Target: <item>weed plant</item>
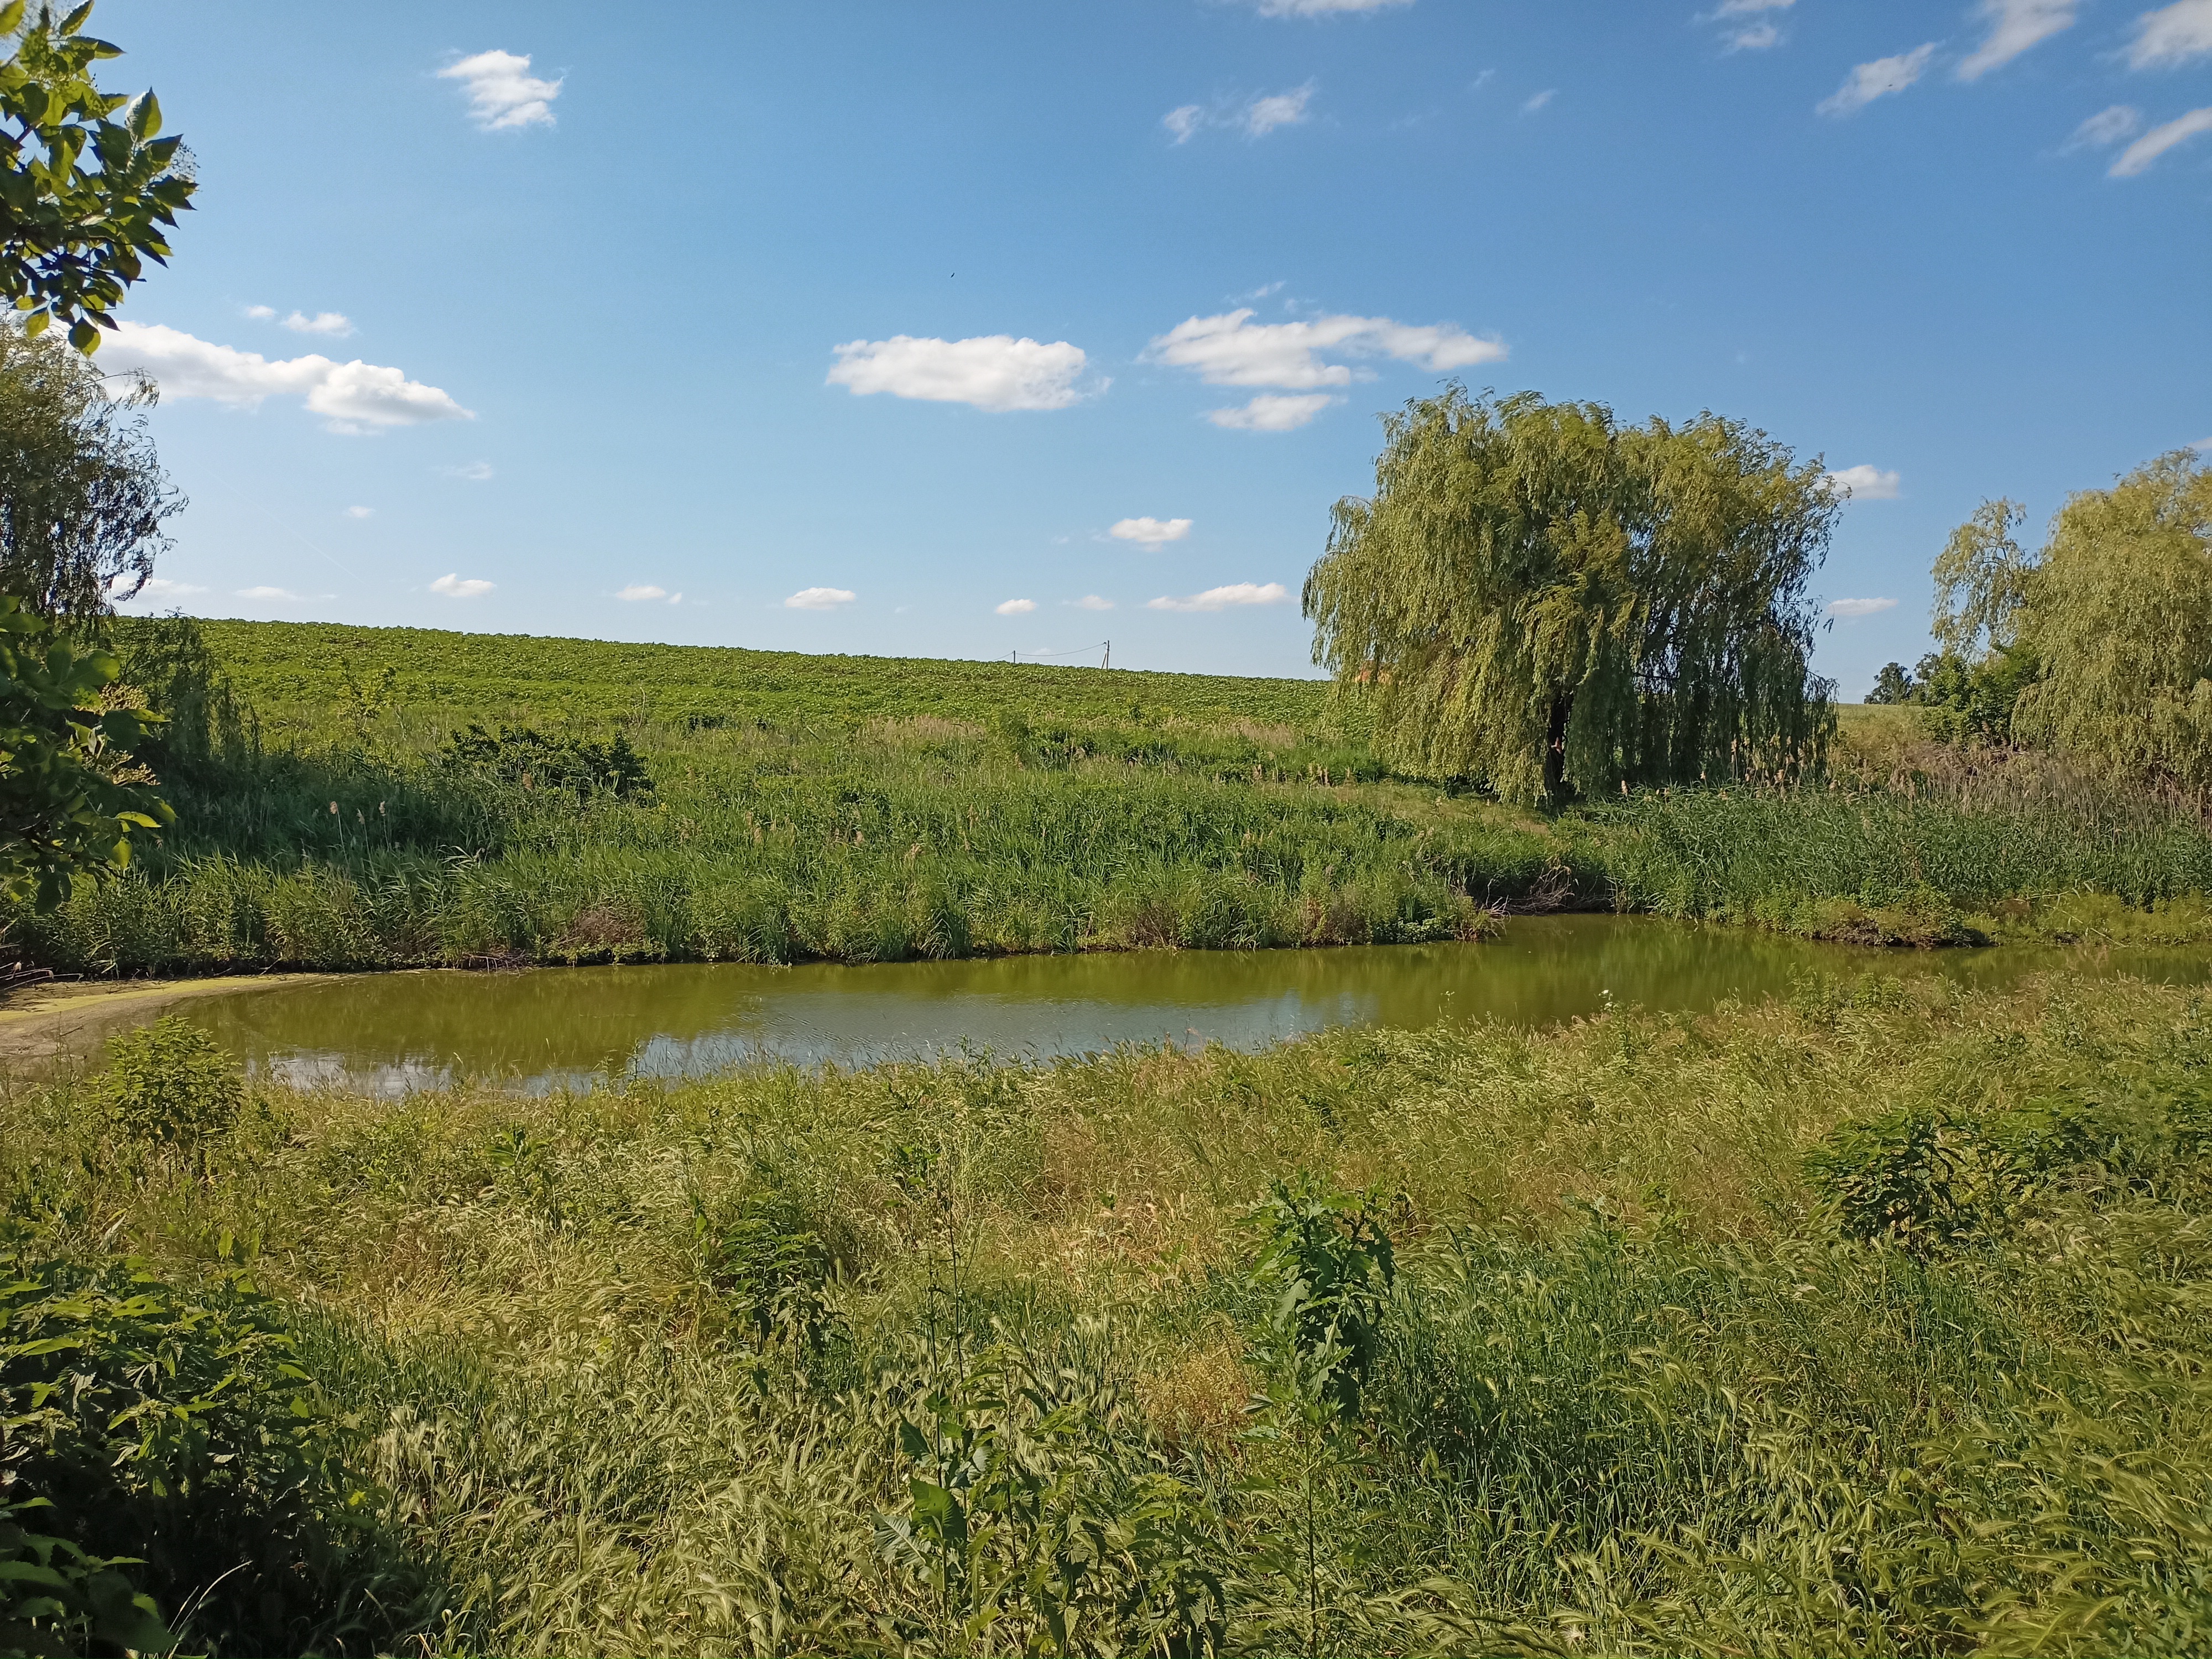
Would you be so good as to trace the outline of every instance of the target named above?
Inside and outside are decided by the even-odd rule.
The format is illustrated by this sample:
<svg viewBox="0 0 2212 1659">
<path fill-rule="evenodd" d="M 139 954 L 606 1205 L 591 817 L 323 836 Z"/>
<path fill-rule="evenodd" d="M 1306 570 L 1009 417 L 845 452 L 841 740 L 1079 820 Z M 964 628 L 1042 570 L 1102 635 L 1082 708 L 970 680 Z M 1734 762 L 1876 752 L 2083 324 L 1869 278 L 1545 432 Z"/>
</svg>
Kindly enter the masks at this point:
<svg viewBox="0 0 2212 1659">
<path fill-rule="evenodd" d="M 1558 1030 L 1334 1031 L 1255 1054 L 1148 1048 L 1020 1066 L 974 1054 L 856 1070 L 754 1069 L 699 1083 L 525 1097 L 471 1088 L 386 1100 L 252 1086 L 190 1146 L 118 1128 L 105 1076 L 15 1086 L 0 1103 L 0 1182 L 9 1233 L 0 1360 L 7 1504 L 50 1498 L 44 1533 L 111 1561 L 196 1651 L 669 1652 L 2195 1652 L 2211 1645 L 2212 1006 L 2202 994 L 2121 980 L 1980 995 L 1933 980 L 1806 983 L 1792 1000 L 1691 1018 L 1613 1013 Z M 159 1055 L 118 1050 L 143 1090 Z"/>
</svg>

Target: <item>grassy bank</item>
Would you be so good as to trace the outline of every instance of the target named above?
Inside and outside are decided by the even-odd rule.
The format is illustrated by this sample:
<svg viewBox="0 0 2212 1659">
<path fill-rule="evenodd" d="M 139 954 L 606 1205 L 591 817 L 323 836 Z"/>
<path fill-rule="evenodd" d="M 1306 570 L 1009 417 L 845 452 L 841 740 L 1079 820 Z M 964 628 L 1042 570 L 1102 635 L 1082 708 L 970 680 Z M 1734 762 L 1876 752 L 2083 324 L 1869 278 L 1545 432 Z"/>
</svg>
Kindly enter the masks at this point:
<svg viewBox="0 0 2212 1659">
<path fill-rule="evenodd" d="M 165 1614 L 244 1560 L 192 1613 L 194 1649 L 642 1653 L 954 1651 L 2184 1652 L 2212 1643 L 2205 1313 L 2212 1261 L 2212 1012 L 2201 995 L 2124 981 L 1980 998 L 1933 982 L 1808 986 L 1794 1002 L 1687 1020 L 1613 1015 L 1557 1032 L 1334 1033 L 1253 1055 L 1132 1050 L 1088 1061 L 744 1073 L 684 1088 L 532 1099 L 468 1091 L 388 1101 L 234 1089 L 179 1041 L 100 1079 L 16 1093 L 4 1103 L 10 1344 L 74 1331 L 79 1347 L 0 1349 L 10 1413 L 57 1370 L 85 1376 L 15 1429 L 9 1473 L 98 1553 L 137 1555 Z"/>
<path fill-rule="evenodd" d="M 102 973 L 612 960 L 884 960 L 1012 951 L 1183 946 L 1248 948 L 1479 937 L 1492 907 L 1593 906 L 1729 920 L 1863 942 L 1955 944 L 2013 935 L 2204 939 L 2212 842 L 2196 821 L 2013 766 L 2001 781 L 1919 744 L 1891 709 L 1854 713 L 1832 788 L 1777 793 L 1729 780 L 1542 817 L 1504 809 L 1466 786 L 1388 776 L 1350 708 L 1312 683 L 871 659 L 276 624 L 206 623 L 207 639 L 243 702 L 244 720 L 156 757 L 180 821 L 137 874 L 46 918 L 12 918 L 9 939 L 53 966 Z M 603 764 L 617 740 L 635 752 L 651 789 L 569 788 L 549 774 L 587 750 Z"/>
</svg>

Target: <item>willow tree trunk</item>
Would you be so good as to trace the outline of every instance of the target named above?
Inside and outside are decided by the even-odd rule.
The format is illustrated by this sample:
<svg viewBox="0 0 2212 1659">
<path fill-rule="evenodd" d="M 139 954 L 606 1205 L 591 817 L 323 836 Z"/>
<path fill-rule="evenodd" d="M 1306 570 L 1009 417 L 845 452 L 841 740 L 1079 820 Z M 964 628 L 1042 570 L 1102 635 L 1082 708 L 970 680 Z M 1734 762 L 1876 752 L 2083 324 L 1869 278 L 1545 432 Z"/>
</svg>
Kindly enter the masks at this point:
<svg viewBox="0 0 2212 1659">
<path fill-rule="evenodd" d="M 1555 693 L 1550 706 L 1543 762 L 1543 792 L 1547 804 L 1558 805 L 1565 797 L 1566 788 L 1564 775 L 1565 750 L 1569 720 L 1573 701 L 1572 693 Z"/>
</svg>

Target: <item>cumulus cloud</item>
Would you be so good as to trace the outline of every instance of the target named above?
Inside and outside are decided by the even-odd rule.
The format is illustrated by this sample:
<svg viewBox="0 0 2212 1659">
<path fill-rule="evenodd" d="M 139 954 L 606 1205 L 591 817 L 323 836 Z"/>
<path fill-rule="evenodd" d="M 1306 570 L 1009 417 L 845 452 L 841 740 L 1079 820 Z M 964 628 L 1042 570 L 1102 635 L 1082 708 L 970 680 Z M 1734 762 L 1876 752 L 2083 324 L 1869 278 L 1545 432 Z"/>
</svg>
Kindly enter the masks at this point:
<svg viewBox="0 0 2212 1659">
<path fill-rule="evenodd" d="M 1110 526 L 1107 534 L 1116 539 L 1134 543 L 1149 550 L 1155 550 L 1168 543 L 1187 537 L 1194 521 L 1188 518 L 1164 520 L 1150 516 L 1121 519 Z"/>
<path fill-rule="evenodd" d="M 1851 619 L 1875 614 L 1894 608 L 1899 601 L 1893 598 L 1847 599 L 1834 599 L 1826 608 L 1827 614 L 1838 618 Z"/>
<path fill-rule="evenodd" d="M 276 586 L 256 586 L 235 590 L 235 596 L 254 600 L 297 602 L 305 600 L 307 597 Z"/>
<path fill-rule="evenodd" d="M 1896 470 L 1884 471 L 1871 465 L 1861 465 L 1825 472 L 1822 477 L 1835 494 L 1852 501 L 1897 500 L 1899 494 L 1900 475 Z"/>
<path fill-rule="evenodd" d="M 1291 597 L 1283 584 L 1272 582 L 1263 585 L 1245 582 L 1218 586 L 1187 597 L 1160 596 L 1147 602 L 1147 609 L 1182 612 L 1213 612 L 1237 606 L 1265 605 L 1287 602 Z"/>
<path fill-rule="evenodd" d="M 246 307 L 244 313 L 248 319 L 257 320 L 272 320 L 276 314 L 273 307 L 258 304 Z"/>
<path fill-rule="evenodd" d="M 1308 107 L 1316 86 L 1310 81 L 1301 87 L 1253 99 L 1242 113 L 1241 125 L 1249 136 L 1257 138 L 1281 126 L 1303 124 L 1309 118 Z"/>
<path fill-rule="evenodd" d="M 1256 9 L 1260 15 L 1268 17 L 1317 17 L 1338 15 L 1374 12 L 1413 3 L 1414 0 L 1257 0 Z"/>
<path fill-rule="evenodd" d="M 2113 162 L 2107 173 L 2115 178 L 2136 176 L 2148 169 L 2159 156 L 2195 136 L 2212 129 L 2212 106 L 2201 107 L 2151 130 L 2130 145 Z"/>
<path fill-rule="evenodd" d="M 1982 0 L 1974 15 L 1989 24 L 1989 31 L 1978 46 L 1956 66 L 1956 78 L 1971 82 L 2019 56 L 2045 40 L 2073 26 L 2077 20 L 2077 0 Z"/>
<path fill-rule="evenodd" d="M 1195 370 L 1208 384 L 1274 387 L 1301 391 L 1350 385 L 1355 375 L 1350 366 L 1322 362 L 1322 351 L 1356 356 L 1378 353 L 1439 372 L 1503 359 L 1509 354 L 1502 342 L 1474 337 L 1451 325 L 1412 325 L 1385 319 L 1342 314 L 1279 324 L 1252 324 L 1253 310 L 1244 307 L 1226 314 L 1192 317 L 1150 343 L 1145 354 L 1150 361 Z"/>
<path fill-rule="evenodd" d="M 1207 420 L 1224 428 L 1255 431 L 1288 431 L 1304 426 L 1331 404 L 1341 400 L 1331 393 L 1260 394 L 1241 405 L 1207 410 Z"/>
<path fill-rule="evenodd" d="M 469 97 L 471 115 L 483 131 L 495 131 L 556 124 L 550 106 L 562 89 L 564 78 L 550 81 L 529 76 L 532 57 L 495 49 L 467 57 L 437 72 L 440 77 L 459 81 Z"/>
<path fill-rule="evenodd" d="M 455 599 L 466 599 L 479 597 L 494 590 L 495 584 L 483 579 L 462 579 L 454 573 L 450 573 L 429 583 L 430 591 Z"/>
<path fill-rule="evenodd" d="M 672 596 L 668 591 L 659 586 L 649 584 L 634 584 L 619 590 L 614 596 L 619 600 L 629 602 L 667 601 L 672 604 L 680 600 L 681 594 Z"/>
<path fill-rule="evenodd" d="M 366 520 L 374 516 L 374 509 L 367 506 L 355 505 L 344 509 L 345 516 L 356 520 Z"/>
<path fill-rule="evenodd" d="M 2114 105 L 2085 119 L 2075 129 L 2065 148 L 2069 151 L 2086 147 L 2106 147 L 2135 132 L 2141 125 L 2141 112 L 2131 106 Z"/>
<path fill-rule="evenodd" d="M 1723 52 L 1730 53 L 1745 51 L 1764 51 L 1781 44 L 1784 37 L 1780 29 L 1771 21 L 1762 21 L 1726 32 L 1723 40 Z"/>
<path fill-rule="evenodd" d="M 1206 122 L 1206 112 L 1200 105 L 1191 104 L 1180 106 L 1169 112 L 1163 118 L 1163 125 L 1171 133 L 1174 143 L 1179 144 L 1188 142 Z"/>
<path fill-rule="evenodd" d="M 1018 616 L 1031 613 L 1036 609 L 1036 601 L 1027 599 L 1011 599 L 994 606 L 994 613 L 1000 616 Z"/>
<path fill-rule="evenodd" d="M 1542 109 L 1556 96 L 1556 88 L 1547 88 L 1538 92 L 1528 98 L 1521 105 L 1522 113 L 1533 113 Z"/>
<path fill-rule="evenodd" d="M 1716 18 L 1763 15 L 1769 12 L 1789 9 L 1796 0 L 1723 0 L 1710 16 Z"/>
<path fill-rule="evenodd" d="M 446 466 L 439 469 L 447 476 L 471 482 L 484 482 L 495 476 L 493 468 L 487 461 L 479 460 L 465 464 Z"/>
<path fill-rule="evenodd" d="M 830 611 L 854 602 L 857 596 L 854 592 L 829 586 L 810 586 L 790 595 L 783 603 L 787 608 L 816 611 Z"/>
<path fill-rule="evenodd" d="M 301 395 L 309 411 L 325 416 L 332 430 L 356 434 L 376 428 L 474 416 L 441 389 L 409 380 L 400 369 L 355 361 L 342 365 L 318 354 L 271 362 L 258 354 L 209 343 L 168 326 L 119 320 L 102 354 L 102 365 L 149 374 L 169 398 L 203 398 L 252 409 L 270 395 Z"/>
<path fill-rule="evenodd" d="M 1065 408 L 1083 396 L 1075 385 L 1088 363 L 1083 349 L 1065 341 L 1043 343 L 1031 338 L 1000 335 L 952 341 L 901 335 L 884 341 L 854 340 L 833 348 L 837 361 L 828 374 L 826 384 L 845 386 L 857 397 L 884 392 L 904 398 L 963 403 L 992 412 Z"/>
<path fill-rule="evenodd" d="M 1816 106 L 1817 112 L 1838 117 L 1853 113 L 1881 96 L 1900 93 L 1918 81 L 1936 50 L 1936 42 L 1928 42 L 1907 52 L 1856 65 L 1836 92 Z"/>
<path fill-rule="evenodd" d="M 2175 3 L 2141 15 L 2136 21 L 2136 34 L 2128 49 L 2129 65 L 2138 70 L 2183 63 L 2191 58 L 2212 52 L 2212 0 L 2176 0 Z"/>
<path fill-rule="evenodd" d="M 1094 612 L 1110 611 L 1115 608 L 1113 601 L 1095 594 L 1091 594 L 1076 600 L 1062 602 L 1074 607 Z"/>
</svg>

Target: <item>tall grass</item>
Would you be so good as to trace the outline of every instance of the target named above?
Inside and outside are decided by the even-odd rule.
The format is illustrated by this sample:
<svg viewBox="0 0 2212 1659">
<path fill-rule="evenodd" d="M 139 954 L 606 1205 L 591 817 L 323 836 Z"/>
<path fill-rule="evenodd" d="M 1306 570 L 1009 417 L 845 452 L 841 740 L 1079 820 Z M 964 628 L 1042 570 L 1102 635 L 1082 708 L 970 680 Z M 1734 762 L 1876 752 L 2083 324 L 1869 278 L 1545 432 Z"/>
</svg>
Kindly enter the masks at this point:
<svg viewBox="0 0 2212 1659">
<path fill-rule="evenodd" d="M 106 1084 L 21 1086 L 0 1104 L 7 1224 L 51 1261 L 97 1262 L 127 1250 L 179 1301 L 245 1272 L 289 1348 L 318 1459 L 251 1595 L 199 1591 L 198 1565 L 145 1579 L 190 1645 L 260 1652 L 256 1600 L 291 1559 L 291 1628 L 340 1648 L 465 1652 L 1505 1651 L 2197 1651 L 2212 1640 L 2212 1474 L 2203 1313 L 2212 1283 L 2212 1008 L 2201 994 L 2118 981 L 1984 997 L 1936 981 L 1808 984 L 1791 1004 L 1664 1019 L 1615 1014 L 1545 1035 L 1492 1029 L 1323 1035 L 1258 1054 L 1134 1048 L 1087 1060 L 755 1071 L 692 1085 L 527 1098 L 466 1090 L 392 1101 L 263 1089 L 189 1142 L 118 1133 Z M 1279 1428 L 1318 1326 L 1284 1338 L 1285 1209 L 1270 1184 L 1306 1171 L 1305 1193 L 1361 1192 L 1396 1246 L 1356 1390 L 1318 1437 Z M 199 1413 L 207 1455 L 271 1416 L 251 1393 Z M 125 1465 L 125 1487 L 192 1467 L 183 1440 Z M 32 1482 L 72 1432 L 52 1425 L 10 1468 Z M 161 1377 L 88 1349 L 82 1367 L 118 1366 L 159 1402 Z M 197 1524 L 227 1538 L 220 1486 Z M 0 1357 L 8 1389 L 45 1358 Z"/>
</svg>

